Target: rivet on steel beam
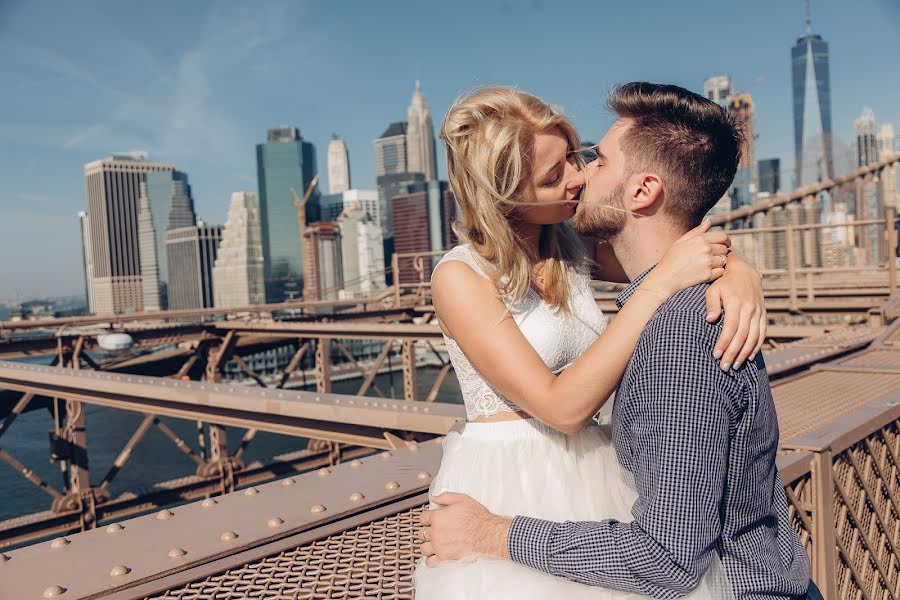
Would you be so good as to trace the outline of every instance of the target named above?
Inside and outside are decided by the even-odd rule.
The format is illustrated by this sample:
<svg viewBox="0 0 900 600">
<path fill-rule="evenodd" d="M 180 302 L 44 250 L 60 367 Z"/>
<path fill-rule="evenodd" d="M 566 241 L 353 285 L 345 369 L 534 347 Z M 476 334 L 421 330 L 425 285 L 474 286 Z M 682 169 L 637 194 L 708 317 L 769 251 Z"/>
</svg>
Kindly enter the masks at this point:
<svg viewBox="0 0 900 600">
<path fill-rule="evenodd" d="M 387 451 L 381 453 L 380 458 L 383 460 L 389 460 L 392 456 L 391 452 Z"/>
<path fill-rule="evenodd" d="M 51 548 L 57 549 L 64 548 L 71 543 L 67 538 L 63 537 L 55 538 L 51 543 Z"/>
<path fill-rule="evenodd" d="M 317 505 L 312 506 L 310 510 L 311 513 L 320 513 L 326 511 L 326 507 L 320 504 L 315 504 Z"/>
<path fill-rule="evenodd" d="M 362 464 L 361 460 L 355 459 L 354 459 L 349 463 L 350 467 L 355 468 L 359 468 Z"/>
<path fill-rule="evenodd" d="M 417 475 L 417 479 L 421 481 L 426 481 L 431 479 L 431 474 L 425 471 L 420 471 Z"/>
<path fill-rule="evenodd" d="M 337 404 L 341 404 L 341 400 L 340 398 L 336 398 L 335 400 L 334 398 L 334 403 Z"/>
<path fill-rule="evenodd" d="M 175 516 L 173 512 L 167 509 L 163 509 L 157 513 L 157 519 L 162 520 L 168 520 Z"/>
<path fill-rule="evenodd" d="M 400 486 L 398 482 L 394 481 L 389 481 L 385 486 L 386 491 L 387 490 L 395 490 L 399 489 Z"/>
<path fill-rule="evenodd" d="M 223 542 L 229 542 L 234 540 L 238 538 L 238 534 L 232 531 L 225 531 L 220 536 L 220 540 Z"/>
<path fill-rule="evenodd" d="M 425 407 L 421 410 L 425 413 L 429 413 L 430 411 L 430 407 Z"/>
<path fill-rule="evenodd" d="M 54 598 L 60 596 L 66 592 L 67 590 L 61 586 L 55 585 L 45 589 L 43 593 L 43 598 Z"/>
<path fill-rule="evenodd" d="M 201 503 L 201 507 L 206 508 L 210 508 L 216 505 L 218 501 L 213 498 L 207 498 Z"/>
<path fill-rule="evenodd" d="M 173 559 L 183 557 L 188 553 L 184 549 L 178 548 L 173 548 L 167 553 L 168 557 Z"/>
<path fill-rule="evenodd" d="M 258 489 L 254 487 L 249 487 L 251 488 L 247 488 L 244 492 L 244 495 L 249 496 L 253 496 L 258 494 L 259 490 Z"/>
<path fill-rule="evenodd" d="M 123 530 L 124 530 L 124 526 L 123 526 L 119 523 L 113 523 L 106 527 L 106 532 L 111 534 L 119 532 Z"/>
<path fill-rule="evenodd" d="M 131 572 L 130 568 L 124 565 L 115 565 L 110 572 L 110 577 L 116 577 L 123 576 Z"/>
<path fill-rule="evenodd" d="M 329 475 L 331 474 L 331 470 L 326 467 L 322 467 L 317 472 L 320 477 L 324 477 Z"/>
<path fill-rule="evenodd" d="M 285 487 L 288 487 L 294 485 L 297 481 L 293 478 L 290 477 L 283 480 L 282 481 L 281 485 Z"/>
<path fill-rule="evenodd" d="M 360 501 L 364 499 L 364 495 L 363 494 L 358 492 L 355 492 L 351 494 L 349 498 L 351 502 L 356 502 Z"/>
<path fill-rule="evenodd" d="M 280 526 L 284 524 L 284 520 L 278 517 L 274 517 L 270 519 L 269 519 L 267 523 L 268 527 L 273 528 L 279 527 Z"/>
</svg>

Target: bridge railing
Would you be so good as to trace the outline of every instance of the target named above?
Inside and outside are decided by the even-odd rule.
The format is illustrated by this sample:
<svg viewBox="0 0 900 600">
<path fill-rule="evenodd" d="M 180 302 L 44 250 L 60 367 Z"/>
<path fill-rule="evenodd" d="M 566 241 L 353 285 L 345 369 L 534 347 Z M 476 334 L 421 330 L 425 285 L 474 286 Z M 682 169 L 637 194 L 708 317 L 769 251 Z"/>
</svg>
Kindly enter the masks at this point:
<svg viewBox="0 0 900 600">
<path fill-rule="evenodd" d="M 370 596 L 413 600 L 412 574 L 417 560 L 418 513 L 426 506 L 428 485 L 440 462 L 440 439 L 417 444 L 404 444 L 388 452 L 172 509 L 1 554 L 0 568 L 12 569 L 0 579 L 0 597 L 37 597 L 43 590 L 64 591 L 74 597 L 173 600 L 214 597 L 266 597 L 275 590 L 290 597 L 344 597 L 364 589 Z M 783 377 L 772 387 L 783 439 L 777 465 L 788 496 L 790 518 L 812 560 L 814 578 L 828 600 L 894 600 L 900 577 L 900 328 L 896 323 L 865 344 L 847 346 L 847 335 L 805 340 L 781 350 L 784 363 L 817 358 L 793 353 L 817 353 L 826 343 L 845 349 L 800 375 Z M 35 380 L 37 372 L 16 377 Z M 97 377 L 76 376 L 86 381 Z"/>
<path fill-rule="evenodd" d="M 844 198 L 857 205 L 867 189 L 871 191 L 872 185 L 877 183 L 886 172 L 893 177 L 891 170 L 900 162 L 900 154 L 892 154 L 870 164 L 852 170 L 832 179 L 801 187 L 789 194 L 780 194 L 764 197 L 753 203 L 727 212 L 711 216 L 713 226 L 728 226 L 732 224 L 742 222 L 748 218 L 760 213 L 765 214 L 776 208 L 804 202 L 813 202 L 824 195 L 839 199 Z"/>
<path fill-rule="evenodd" d="M 795 204 L 786 208 L 776 207 L 768 215 L 757 214 L 757 223 L 775 223 L 751 228 L 728 230 L 734 248 L 758 268 L 764 277 L 764 286 L 768 296 L 788 298 L 790 310 L 799 311 L 801 299 L 812 301 L 821 296 L 833 295 L 852 296 L 893 296 L 897 290 L 897 269 L 898 245 L 897 220 L 893 209 L 886 209 L 884 218 L 836 223 L 816 223 L 820 215 L 818 205 L 802 207 Z M 428 304 L 430 297 L 430 277 L 434 266 L 443 252 L 395 254 L 392 267 L 394 282 L 395 303 Z"/>
<path fill-rule="evenodd" d="M 423 304 L 427 297 L 427 292 L 430 287 L 430 278 L 434 267 L 446 251 L 432 251 L 417 253 L 395 253 L 392 257 L 392 274 L 396 305 L 400 306 L 401 296 L 411 295 Z"/>
<path fill-rule="evenodd" d="M 811 300 L 827 290 L 838 291 L 842 294 L 872 294 L 875 290 L 890 296 L 896 294 L 898 243 L 895 213 L 888 209 L 885 218 L 839 223 L 788 223 L 783 225 L 729 230 L 734 249 L 744 256 L 762 272 L 767 291 L 786 291 L 792 307 L 797 308 L 799 296 Z M 798 211 L 791 215 L 779 215 L 798 220 L 801 216 Z"/>
</svg>

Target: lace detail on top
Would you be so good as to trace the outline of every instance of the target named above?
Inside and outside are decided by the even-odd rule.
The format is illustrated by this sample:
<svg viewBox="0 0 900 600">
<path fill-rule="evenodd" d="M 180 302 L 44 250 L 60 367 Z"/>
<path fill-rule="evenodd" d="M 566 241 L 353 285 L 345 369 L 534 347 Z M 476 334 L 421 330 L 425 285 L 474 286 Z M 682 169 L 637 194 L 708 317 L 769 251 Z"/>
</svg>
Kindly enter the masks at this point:
<svg viewBox="0 0 900 600">
<path fill-rule="evenodd" d="M 555 311 L 533 288 L 519 301 L 503 299 L 519 328 L 553 373 L 559 373 L 575 361 L 606 328 L 607 321 L 594 300 L 586 267 L 582 270 L 570 269 L 569 278 L 571 288 L 570 311 Z M 451 362 L 458 378 L 465 405 L 468 420 L 503 412 L 515 412 L 521 409 L 506 398 L 476 370 L 454 339 L 444 335 Z M 466 245 L 459 245 L 447 252 L 435 268 L 448 261 L 459 261 L 468 265 L 478 274 L 487 277 L 474 252 Z"/>
</svg>

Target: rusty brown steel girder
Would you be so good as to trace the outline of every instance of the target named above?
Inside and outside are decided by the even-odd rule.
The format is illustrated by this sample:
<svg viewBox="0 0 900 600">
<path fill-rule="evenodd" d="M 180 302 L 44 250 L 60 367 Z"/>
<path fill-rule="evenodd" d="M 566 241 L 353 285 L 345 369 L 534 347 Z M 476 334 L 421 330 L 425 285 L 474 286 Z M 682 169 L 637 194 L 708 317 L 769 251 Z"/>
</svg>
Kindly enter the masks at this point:
<svg viewBox="0 0 900 600">
<path fill-rule="evenodd" d="M 0 568 L 14 568 L 15 576 L 0 576 L 0 598 L 35 598 L 54 585 L 67 589 L 63 597 L 98 598 L 117 592 L 133 597 L 127 590 L 165 574 L 190 573 L 190 577 L 196 576 L 196 569 L 212 561 L 251 551 L 255 553 L 274 541 L 302 536 L 306 538 L 321 528 L 334 523 L 345 529 L 348 521 L 358 516 L 366 523 L 380 508 L 413 498 L 420 503 L 440 460 L 440 441 L 433 440 L 261 485 L 206 501 L 173 508 L 105 528 L 73 535 L 57 542 L 42 543 L 9 552 L 9 564 L 1 564 Z"/>
<path fill-rule="evenodd" d="M 261 321 L 250 321 L 246 322 L 227 322 L 215 324 L 216 329 L 226 332 L 232 331 L 242 334 L 252 334 L 263 336 L 317 338 L 378 340 L 397 339 L 411 340 L 430 339 L 442 339 L 442 333 L 439 326 L 432 324 L 345 322 L 316 323 L 310 322 Z"/>
<path fill-rule="evenodd" d="M 202 477 L 194 475 L 173 480 L 160 482 L 137 490 L 124 492 L 96 505 L 97 522 L 101 524 L 116 519 L 122 519 L 188 500 L 206 498 L 221 493 L 221 482 L 217 476 Z M 51 536 L 80 531 L 80 511 L 68 511 L 60 513 L 45 511 L 0 522 L 0 549 Z M 235 484 L 238 488 L 267 481 L 271 479 L 331 465 L 331 459 L 327 452 L 307 449 L 276 456 L 267 461 L 254 461 L 235 473 Z M 358 447 L 345 447 L 343 451 L 345 460 L 351 461 L 371 454 L 373 449 Z"/>
<path fill-rule="evenodd" d="M 465 415 L 462 405 L 383 399 L 296 391 L 254 388 L 246 386 L 172 380 L 163 378 L 80 371 L 0 361 L 0 387 L 43 395 L 71 398 L 87 403 L 122 409 L 235 426 L 378 448 L 388 448 L 392 446 L 384 437 L 384 432 L 395 430 L 439 435 L 445 433 Z"/>
<path fill-rule="evenodd" d="M 777 195 L 720 215 L 716 215 L 710 218 L 714 226 L 723 225 L 733 221 L 751 216 L 759 212 L 765 212 L 777 206 L 781 206 L 800 201 L 808 197 L 832 190 L 838 187 L 864 178 L 869 175 L 879 172 L 885 168 L 900 162 L 900 155 L 894 155 L 871 164 L 853 170 L 841 176 L 815 184 L 802 187 L 787 195 Z"/>
<path fill-rule="evenodd" d="M 83 349 L 88 351 L 98 349 L 94 333 L 70 334 L 60 336 L 48 335 L 44 337 L 36 338 L 13 339 L 0 341 L 0 359 L 5 359 L 45 355 L 56 351 L 60 339 L 64 345 L 70 345 L 82 336 L 85 340 Z M 158 328 L 123 330 L 131 336 L 135 343 L 134 348 L 149 348 L 189 341 L 198 341 L 216 338 L 214 334 L 209 332 L 207 326 L 192 324 L 182 324 Z"/>
<path fill-rule="evenodd" d="M 293 301 L 272 304 L 252 305 L 242 307 L 177 310 L 102 316 L 84 316 L 26 321 L 0 321 L 0 334 L 18 330 L 41 329 L 57 329 L 64 326 L 97 325 L 111 325 L 137 321 L 162 322 L 172 319 L 187 319 L 203 317 L 224 317 L 228 315 L 270 315 L 277 312 L 292 313 L 314 310 L 342 308 L 348 309 L 354 307 L 362 311 L 400 308 L 392 303 L 393 291 L 387 290 L 376 296 L 346 300 L 300 301 Z"/>
</svg>

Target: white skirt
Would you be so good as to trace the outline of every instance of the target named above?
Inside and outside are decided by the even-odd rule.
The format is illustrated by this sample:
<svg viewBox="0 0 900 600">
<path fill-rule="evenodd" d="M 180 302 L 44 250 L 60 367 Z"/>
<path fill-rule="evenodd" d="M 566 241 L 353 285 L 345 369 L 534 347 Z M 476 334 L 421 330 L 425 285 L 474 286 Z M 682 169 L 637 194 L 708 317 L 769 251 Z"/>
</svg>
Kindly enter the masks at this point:
<svg viewBox="0 0 900 600">
<path fill-rule="evenodd" d="M 463 433 L 451 432 L 444 438 L 442 465 L 431 486 L 432 496 L 448 491 L 468 494 L 496 514 L 510 516 L 521 515 L 557 521 L 598 521 L 610 518 L 627 522 L 633 520 L 631 508 L 637 496 L 626 472 L 620 466 L 607 429 L 592 425 L 573 435 L 563 434 L 534 419 L 487 423 L 466 423 Z M 576 583 L 537 571 L 510 561 L 482 557 L 474 560 L 446 562 L 432 568 L 419 561 L 414 576 L 417 600 L 512 599 L 516 600 L 558 598 L 569 600 L 646 600 L 646 596 Z M 685 597 L 694 600 L 722 600 L 732 597 L 719 560 L 715 557 L 699 588 Z"/>
</svg>

